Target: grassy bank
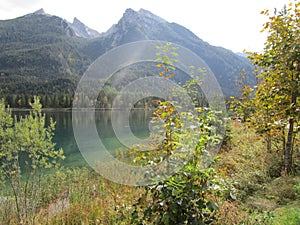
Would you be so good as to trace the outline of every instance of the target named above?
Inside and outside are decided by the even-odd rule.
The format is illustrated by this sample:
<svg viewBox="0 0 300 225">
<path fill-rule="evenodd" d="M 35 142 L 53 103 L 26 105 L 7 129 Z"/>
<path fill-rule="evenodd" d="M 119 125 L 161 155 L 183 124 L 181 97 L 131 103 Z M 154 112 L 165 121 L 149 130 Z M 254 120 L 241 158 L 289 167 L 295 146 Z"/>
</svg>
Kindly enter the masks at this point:
<svg viewBox="0 0 300 225">
<path fill-rule="evenodd" d="M 218 178 L 226 187 L 226 193 L 218 198 L 219 210 L 216 215 L 217 220 L 212 223 L 221 225 L 230 224 L 253 224 L 296 225 L 300 224 L 300 182 L 299 171 L 296 171 L 295 175 L 286 177 L 280 174 L 281 166 L 278 162 L 276 152 L 266 152 L 264 140 L 250 129 L 237 122 L 232 122 L 229 127 L 226 140 L 220 152 L 220 158 L 216 168 L 218 172 Z M 41 188 L 39 189 L 32 219 L 28 224 L 130 224 L 134 206 L 145 191 L 142 187 L 131 187 L 117 184 L 104 179 L 100 175 L 85 167 L 68 169 L 61 168 L 57 173 L 44 175 L 39 184 Z M 17 224 L 17 218 L 11 193 L 6 189 L 2 189 L 0 204 L 0 224 Z"/>
</svg>

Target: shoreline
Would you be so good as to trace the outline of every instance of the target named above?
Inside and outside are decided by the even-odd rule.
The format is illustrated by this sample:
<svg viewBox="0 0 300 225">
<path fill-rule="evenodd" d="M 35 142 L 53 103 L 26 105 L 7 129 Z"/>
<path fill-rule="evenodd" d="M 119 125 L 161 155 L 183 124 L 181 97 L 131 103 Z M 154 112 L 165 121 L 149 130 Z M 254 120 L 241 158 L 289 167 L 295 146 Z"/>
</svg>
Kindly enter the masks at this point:
<svg viewBox="0 0 300 225">
<path fill-rule="evenodd" d="M 72 112 L 73 110 L 78 111 L 86 111 L 84 110 L 90 111 L 88 110 L 103 111 L 120 110 L 128 110 L 129 108 L 93 108 L 42 108 L 42 112 Z M 33 110 L 30 108 L 9 108 L 11 111 L 16 112 L 28 112 Z M 149 108 L 133 108 L 129 110 L 142 110 L 149 111 L 153 109 Z"/>
<path fill-rule="evenodd" d="M 72 111 L 72 108 L 42 108 L 42 111 L 45 112 L 58 112 L 63 111 L 61 112 L 65 111 L 67 112 L 68 111 Z M 21 112 L 32 111 L 32 109 L 30 108 L 8 108 L 12 111 L 16 112 L 20 111 Z"/>
</svg>

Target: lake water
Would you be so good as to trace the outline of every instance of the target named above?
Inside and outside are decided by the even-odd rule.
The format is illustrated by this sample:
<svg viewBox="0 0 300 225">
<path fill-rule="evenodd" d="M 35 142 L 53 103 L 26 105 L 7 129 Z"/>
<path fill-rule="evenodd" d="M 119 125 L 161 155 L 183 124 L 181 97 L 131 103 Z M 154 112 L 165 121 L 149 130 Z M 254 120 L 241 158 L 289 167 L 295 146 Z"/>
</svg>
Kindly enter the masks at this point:
<svg viewBox="0 0 300 225">
<path fill-rule="evenodd" d="M 63 148 L 66 159 L 62 163 L 62 165 L 67 167 L 87 165 L 76 143 L 73 131 L 72 120 L 72 111 L 45 111 L 47 122 L 51 116 L 55 122 L 56 121 L 55 131 L 55 135 L 52 142 L 55 142 L 57 148 Z M 117 151 L 127 149 L 118 139 L 115 134 L 111 121 L 111 110 L 102 110 L 96 112 L 95 116 L 96 120 L 96 125 L 99 137 L 105 148 L 113 154 Z M 144 138 L 149 136 L 149 123 L 152 113 L 143 109 L 136 109 L 131 111 L 129 119 L 130 129 L 135 136 L 139 138 Z M 93 142 L 98 140 L 94 140 L 89 137 L 89 130 L 85 130 L 86 134 L 82 134 L 86 136 L 86 150 L 90 150 L 88 146 L 93 146 Z M 83 116 L 82 120 L 86 122 L 87 128 L 91 122 L 88 117 Z M 19 112 L 14 112 L 14 114 L 23 115 L 29 112 L 17 111 Z M 101 151 L 101 148 L 96 150 Z"/>
</svg>

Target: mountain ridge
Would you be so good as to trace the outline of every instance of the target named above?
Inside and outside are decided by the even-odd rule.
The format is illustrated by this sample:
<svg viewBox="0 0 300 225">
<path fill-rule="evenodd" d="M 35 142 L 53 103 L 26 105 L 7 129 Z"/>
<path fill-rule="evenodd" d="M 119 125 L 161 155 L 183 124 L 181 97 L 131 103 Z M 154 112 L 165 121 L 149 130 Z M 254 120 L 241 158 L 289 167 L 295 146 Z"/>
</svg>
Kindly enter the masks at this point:
<svg viewBox="0 0 300 225">
<path fill-rule="evenodd" d="M 176 23 L 172 23 L 159 19 L 149 20 L 153 14 L 147 10 L 149 16 L 143 17 L 141 11 L 136 11 L 129 9 L 125 11 L 123 16 L 118 23 L 113 26 L 114 31 L 104 35 L 112 47 L 115 47 L 130 42 L 142 40 L 158 40 L 172 42 L 187 48 L 194 52 L 204 60 L 212 70 L 220 83 L 223 91 L 226 96 L 237 95 L 239 91 L 236 82 L 243 69 L 245 69 L 249 76 L 251 84 L 255 84 L 255 77 L 251 76 L 252 66 L 245 57 L 242 57 L 225 48 L 213 46 L 201 39 L 190 30 Z M 97 50 L 97 41 L 95 41 L 93 51 Z M 91 55 L 100 56 L 92 52 Z"/>
<path fill-rule="evenodd" d="M 205 61 L 214 73 L 223 91 L 226 96 L 235 95 L 239 92 L 236 82 L 241 71 L 245 69 L 254 83 L 251 73 L 252 67 L 246 58 L 237 55 L 231 51 L 224 48 L 212 46 L 198 37 L 190 30 L 178 24 L 169 22 L 144 9 L 137 11 L 130 9 L 126 10 L 120 20 L 104 33 L 100 33 L 88 27 L 76 18 L 71 23 L 62 18 L 47 14 L 42 8 L 35 12 L 13 19 L 0 21 L 0 40 L 2 44 L 0 48 L 0 76 L 0 86 L 2 95 L 16 98 L 20 95 L 38 95 L 42 93 L 46 95 L 47 90 L 60 96 L 59 90 L 63 90 L 63 94 L 69 95 L 74 92 L 74 87 L 89 65 L 98 57 L 113 48 L 133 41 L 154 40 L 169 41 L 187 48 L 191 50 Z M 64 92 L 62 85 L 67 85 Z M 92 31 L 97 32 L 91 36 Z M 46 90 L 41 90 L 46 86 Z"/>
</svg>

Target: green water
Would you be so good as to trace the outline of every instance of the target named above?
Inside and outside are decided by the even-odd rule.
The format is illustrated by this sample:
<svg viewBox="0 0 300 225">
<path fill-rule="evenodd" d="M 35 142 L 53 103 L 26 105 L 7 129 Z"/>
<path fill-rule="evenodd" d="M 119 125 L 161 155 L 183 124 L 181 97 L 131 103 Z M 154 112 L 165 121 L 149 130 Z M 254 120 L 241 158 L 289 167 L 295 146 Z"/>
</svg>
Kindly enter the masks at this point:
<svg viewBox="0 0 300 225">
<path fill-rule="evenodd" d="M 53 140 L 56 144 L 56 148 L 61 148 L 64 150 L 65 160 L 60 164 L 66 167 L 79 166 L 83 166 L 87 164 L 82 155 L 79 149 L 74 136 L 72 122 L 72 111 L 56 111 L 52 110 L 45 112 L 47 121 L 49 121 L 50 117 L 56 122 L 55 130 L 55 134 Z M 128 149 L 118 139 L 115 134 L 114 130 L 112 126 L 111 115 L 111 110 L 103 110 L 101 111 L 97 111 L 95 115 L 96 121 L 96 125 L 98 133 L 98 137 L 101 141 L 107 150 L 113 154 L 114 152 Z M 144 109 L 136 109 L 132 110 L 130 115 L 129 120 L 130 129 L 135 136 L 139 138 L 144 138 L 149 136 L 149 124 L 150 118 L 152 114 Z M 93 142 L 98 140 L 90 139 L 89 129 L 84 129 L 84 133 L 82 134 L 85 138 L 84 142 L 85 150 L 90 151 L 90 146 L 93 146 Z M 83 116 L 82 120 L 85 124 L 88 128 L 91 122 L 90 118 Z M 29 112 L 25 112 L 19 111 L 14 113 L 16 114 L 23 115 Z M 101 151 L 105 149 L 97 149 L 97 151 Z"/>
</svg>

